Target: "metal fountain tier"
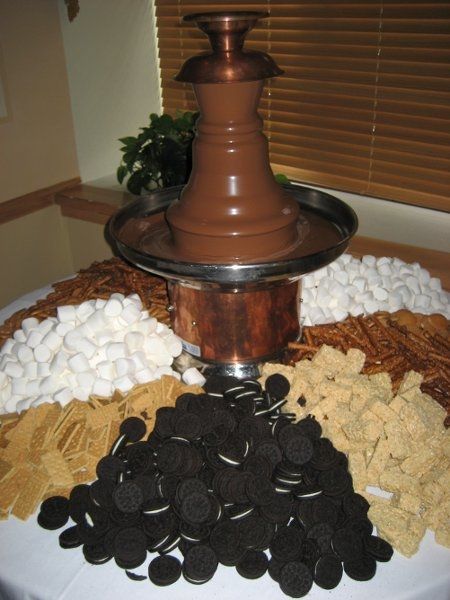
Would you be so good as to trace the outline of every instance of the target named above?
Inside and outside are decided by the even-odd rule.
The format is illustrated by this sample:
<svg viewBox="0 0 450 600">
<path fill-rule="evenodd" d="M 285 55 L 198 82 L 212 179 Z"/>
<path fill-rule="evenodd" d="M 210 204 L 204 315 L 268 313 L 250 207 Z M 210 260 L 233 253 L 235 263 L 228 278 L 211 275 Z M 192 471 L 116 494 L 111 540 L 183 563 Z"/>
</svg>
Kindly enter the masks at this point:
<svg viewBox="0 0 450 600">
<path fill-rule="evenodd" d="M 278 357 L 287 344 L 300 337 L 300 302 L 301 276 L 329 264 L 344 252 L 357 227 L 357 216 L 344 202 L 328 194 L 307 187 L 276 184 L 270 168 L 267 145 L 257 107 L 265 78 L 283 73 L 266 53 L 243 50 L 245 34 L 266 14 L 251 12 L 193 14 L 184 18 L 195 22 L 210 38 L 212 52 L 193 57 L 184 64 L 176 79 L 192 82 L 200 110 L 196 138 L 193 145 L 193 168 L 187 185 L 156 191 L 127 205 L 114 216 L 110 223 L 110 231 L 124 257 L 138 266 L 167 279 L 172 327 L 181 338 L 186 352 L 212 365 L 215 371 L 243 376 L 256 375 L 258 362 Z"/>
</svg>

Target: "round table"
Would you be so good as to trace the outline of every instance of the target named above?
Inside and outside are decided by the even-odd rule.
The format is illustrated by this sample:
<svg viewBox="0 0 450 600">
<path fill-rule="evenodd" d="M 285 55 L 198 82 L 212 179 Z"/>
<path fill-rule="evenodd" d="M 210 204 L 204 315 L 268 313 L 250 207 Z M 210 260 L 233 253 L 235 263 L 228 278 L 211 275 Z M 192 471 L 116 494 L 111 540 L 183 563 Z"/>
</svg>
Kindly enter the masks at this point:
<svg viewBox="0 0 450 600">
<path fill-rule="evenodd" d="M 182 578 L 175 584 L 166 588 L 158 588 L 147 580 L 140 582 L 131 581 L 122 569 L 118 568 L 113 560 L 101 566 L 94 566 L 85 562 L 81 549 L 67 550 L 61 549 L 58 542 L 59 531 L 47 531 L 39 527 L 34 516 L 24 523 L 11 516 L 8 520 L 0 522 L 0 600 L 111 600 L 131 597 L 135 600 L 146 600 L 154 595 L 160 600 L 234 600 L 241 598 L 272 600 L 287 598 L 268 574 L 257 580 L 250 581 L 239 576 L 234 568 L 220 565 L 214 578 L 205 585 L 197 586 L 188 583 Z M 331 591 L 324 590 L 314 585 L 307 597 L 312 600 L 365 600 L 370 597 L 379 600 L 450 600 L 450 550 L 437 544 L 431 531 L 427 531 L 418 553 L 409 560 L 396 552 L 389 563 L 378 563 L 376 576 L 368 582 L 356 582 L 345 575 L 337 588 Z M 16 311 L 29 306 L 37 300 L 46 296 L 52 289 L 49 285 L 22 297 L 0 311 L 0 323 Z M 146 563 L 133 571 L 140 574 L 146 574 L 150 556 Z"/>
</svg>

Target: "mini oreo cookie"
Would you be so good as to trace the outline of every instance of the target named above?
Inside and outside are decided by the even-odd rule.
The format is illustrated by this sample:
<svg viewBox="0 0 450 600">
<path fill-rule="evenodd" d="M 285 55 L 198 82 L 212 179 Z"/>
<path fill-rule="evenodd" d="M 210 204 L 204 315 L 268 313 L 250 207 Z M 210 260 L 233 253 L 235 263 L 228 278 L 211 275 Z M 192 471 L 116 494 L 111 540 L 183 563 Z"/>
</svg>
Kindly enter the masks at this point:
<svg viewBox="0 0 450 600">
<path fill-rule="evenodd" d="M 321 556 L 316 563 L 314 569 L 314 582 L 320 587 L 327 590 L 330 590 L 338 586 L 342 578 L 343 570 L 342 563 L 336 555 L 329 553 Z"/>
<path fill-rule="evenodd" d="M 289 393 L 290 389 L 290 385 L 289 381 L 286 377 L 278 373 L 276 373 L 269 376 L 266 380 L 265 384 L 265 388 L 269 395 L 277 399 L 277 400 L 284 399 Z"/>
<path fill-rule="evenodd" d="M 119 474 L 124 472 L 126 467 L 122 459 L 116 456 L 108 455 L 99 460 L 96 467 L 96 472 L 98 479 L 102 480 L 106 479 L 112 481 L 116 484 Z"/>
<path fill-rule="evenodd" d="M 184 574 L 188 579 L 198 583 L 209 580 L 214 574 L 217 569 L 218 563 L 217 557 L 213 549 L 209 546 L 205 544 L 200 544 L 192 547 L 184 556 L 183 571 Z"/>
<path fill-rule="evenodd" d="M 185 496 L 181 504 L 180 510 L 182 518 L 189 523 L 197 525 L 204 523 L 208 520 L 211 512 L 211 503 L 208 495 L 198 492 L 193 492 Z"/>
<path fill-rule="evenodd" d="M 268 566 L 268 559 L 266 554 L 262 551 L 248 550 L 238 562 L 236 566 L 237 572 L 243 577 L 249 579 L 256 579 L 263 576 L 267 570 Z"/>
<path fill-rule="evenodd" d="M 333 550 L 341 559 L 344 562 L 356 560 L 363 554 L 363 543 L 361 537 L 358 533 L 347 527 L 338 530 L 333 534 L 331 542 Z"/>
<path fill-rule="evenodd" d="M 104 564 L 110 560 L 111 560 L 112 556 L 109 552 L 105 546 L 103 542 L 98 542 L 94 544 L 83 544 L 83 554 L 87 562 L 91 564 L 96 565 Z"/>
<path fill-rule="evenodd" d="M 286 564 L 281 568 L 279 578 L 279 584 L 282 591 L 291 597 L 298 598 L 305 596 L 311 589 L 313 582 L 313 578 L 309 569 L 305 564 L 299 561 L 293 561 Z"/>
<path fill-rule="evenodd" d="M 376 562 L 374 558 L 367 555 L 363 555 L 351 561 L 344 561 L 344 570 L 347 575 L 351 578 L 357 581 L 367 581 L 374 577 L 376 570 Z"/>
<path fill-rule="evenodd" d="M 392 558 L 393 552 L 393 548 L 388 542 L 381 538 L 374 535 L 370 535 L 363 538 L 363 543 L 366 553 L 373 557 L 375 559 L 380 562 L 388 562 Z"/>
<path fill-rule="evenodd" d="M 163 555 L 155 558 L 150 563 L 148 569 L 149 578 L 155 585 L 162 586 L 170 585 L 176 582 L 181 576 L 181 562 L 175 557 L 167 555 Z"/>
<path fill-rule="evenodd" d="M 70 549 L 78 547 L 82 545 L 82 542 L 80 538 L 77 529 L 76 525 L 68 528 L 63 531 L 59 536 L 59 544 L 61 548 L 66 549 Z"/>
<path fill-rule="evenodd" d="M 301 534 L 300 530 L 293 527 L 285 526 L 280 526 L 273 537 L 270 547 L 271 556 L 285 563 L 299 559 L 301 554 L 301 548 L 304 535 Z"/>
<path fill-rule="evenodd" d="M 117 509 L 124 513 L 132 513 L 138 511 L 142 506 L 144 499 L 143 492 L 140 486 L 132 480 L 121 482 L 116 486 L 112 494 L 114 503 Z"/>
<path fill-rule="evenodd" d="M 301 435 L 296 435 L 287 441 L 284 447 L 284 453 L 287 459 L 295 465 L 303 465 L 311 460 L 314 450 L 312 443 L 308 437 Z"/>
<path fill-rule="evenodd" d="M 43 501 L 40 508 L 40 512 L 38 516 L 38 522 L 42 528 L 53 530 L 63 527 L 67 522 L 69 518 L 69 511 L 70 505 L 68 499 L 62 496 L 52 496 Z"/>
</svg>

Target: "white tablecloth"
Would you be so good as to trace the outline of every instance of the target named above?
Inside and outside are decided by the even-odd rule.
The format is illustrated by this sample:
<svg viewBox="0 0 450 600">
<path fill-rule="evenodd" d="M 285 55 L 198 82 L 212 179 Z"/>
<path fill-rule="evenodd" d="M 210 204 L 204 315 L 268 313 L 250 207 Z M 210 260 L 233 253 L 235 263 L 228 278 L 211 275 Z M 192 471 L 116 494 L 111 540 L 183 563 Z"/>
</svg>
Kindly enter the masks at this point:
<svg viewBox="0 0 450 600">
<path fill-rule="evenodd" d="M 159 588 L 147 581 L 135 582 L 128 579 L 125 573 L 111 561 L 101 566 L 89 565 L 84 559 L 81 549 L 64 550 L 59 547 L 58 540 L 59 531 L 47 531 L 39 528 L 34 516 L 24 523 L 13 517 L 0 523 L 0 600 L 101 600 L 120 599 L 147 600 L 153 596 L 161 600 L 240 600 L 246 598 L 261 600 L 281 600 L 287 598 L 272 579 L 267 575 L 258 580 L 252 581 L 241 578 L 234 569 L 220 565 L 214 578 L 205 585 L 197 586 L 188 583 L 182 578 L 175 584 L 166 588 Z M 436 544 L 432 533 L 428 531 L 418 553 L 409 560 L 396 553 L 390 563 L 378 563 L 376 576 L 369 582 L 356 582 L 344 575 L 340 585 L 332 591 L 326 591 L 314 585 L 307 597 L 313 600 L 366 600 L 370 598 L 374 600 L 450 600 L 450 550 Z M 49 286 L 26 295 L 0 311 L 0 323 L 14 312 L 30 305 L 50 291 Z M 134 572 L 146 575 L 149 560 Z"/>
</svg>

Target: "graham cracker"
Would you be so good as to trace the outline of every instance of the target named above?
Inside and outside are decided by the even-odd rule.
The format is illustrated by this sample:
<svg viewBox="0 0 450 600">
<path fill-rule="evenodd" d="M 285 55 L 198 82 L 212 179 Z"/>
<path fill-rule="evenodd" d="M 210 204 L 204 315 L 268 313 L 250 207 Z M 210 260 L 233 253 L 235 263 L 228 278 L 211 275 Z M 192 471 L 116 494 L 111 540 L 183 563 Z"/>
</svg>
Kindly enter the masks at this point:
<svg viewBox="0 0 450 600">
<path fill-rule="evenodd" d="M 10 463 L 0 458 L 0 482 L 4 480 L 12 470 L 14 466 Z"/>
<path fill-rule="evenodd" d="M 14 467 L 12 472 L 5 480 L 0 483 L 0 511 L 8 511 L 14 503 L 18 497 L 25 482 L 26 482 L 32 471 L 32 467 L 28 465 L 23 466 L 18 468 Z"/>
<path fill-rule="evenodd" d="M 62 454 L 59 450 L 56 449 L 45 452 L 41 457 L 41 461 L 51 479 L 52 485 L 63 486 L 74 485 L 74 479 Z"/>
<path fill-rule="evenodd" d="M 42 497 L 49 485 L 50 481 L 49 475 L 42 469 L 35 471 L 28 479 L 23 486 L 17 499 L 16 500 L 12 509 L 12 514 L 22 520 L 26 520 L 29 516 L 35 512 L 41 501 Z"/>
</svg>

